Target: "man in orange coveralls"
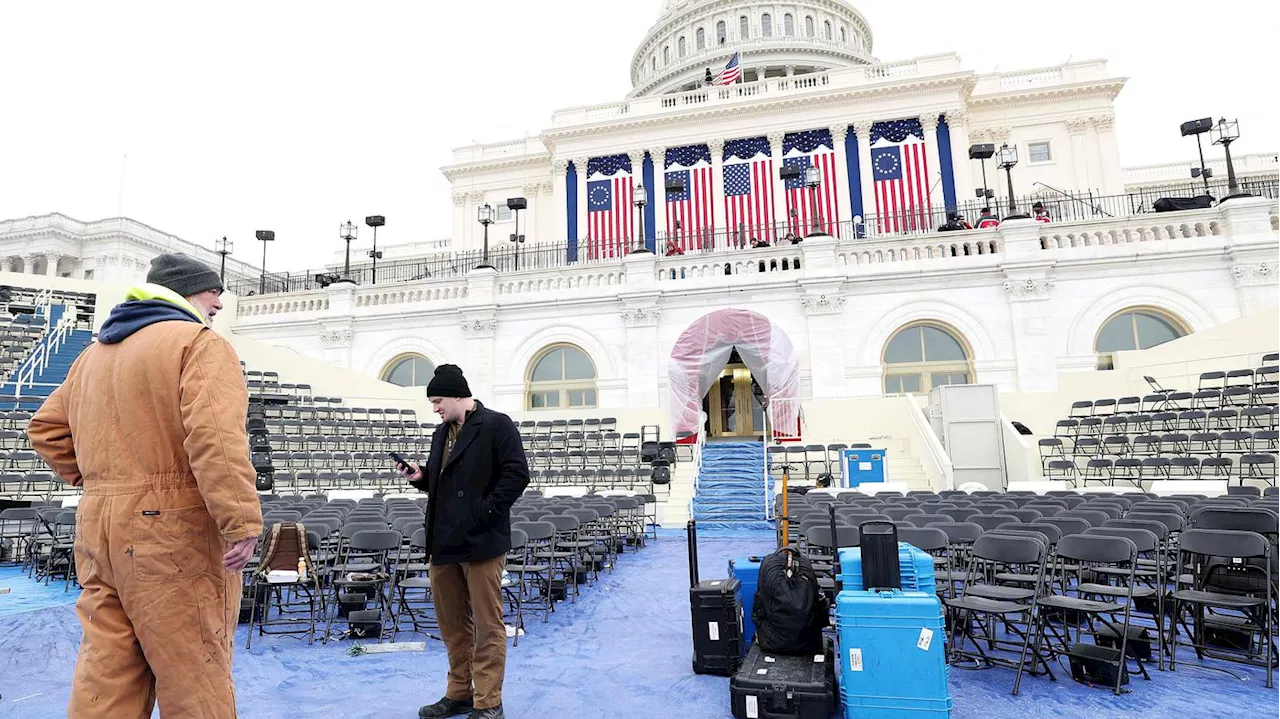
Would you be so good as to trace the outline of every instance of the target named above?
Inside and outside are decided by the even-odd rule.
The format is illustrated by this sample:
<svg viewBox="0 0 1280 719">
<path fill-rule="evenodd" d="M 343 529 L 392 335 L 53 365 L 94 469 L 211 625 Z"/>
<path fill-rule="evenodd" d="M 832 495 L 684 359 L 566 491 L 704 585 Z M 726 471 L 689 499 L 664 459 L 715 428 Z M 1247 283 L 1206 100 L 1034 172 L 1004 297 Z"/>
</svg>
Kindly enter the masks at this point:
<svg viewBox="0 0 1280 719">
<path fill-rule="evenodd" d="M 237 716 L 231 669 L 232 646 L 242 590 L 241 570 L 252 555 L 263 527 L 246 432 L 247 391 L 237 356 L 227 341 L 206 326 L 221 307 L 222 284 L 216 271 L 182 254 L 156 256 L 145 284 L 130 289 L 125 302 L 113 308 L 95 343 L 86 349 L 31 421 L 28 431 L 33 446 L 63 480 L 84 490 L 77 512 L 76 569 L 83 590 L 76 607 L 84 631 L 67 715 L 76 719 L 147 719 L 158 699 L 162 716 L 219 719 Z"/>
</svg>

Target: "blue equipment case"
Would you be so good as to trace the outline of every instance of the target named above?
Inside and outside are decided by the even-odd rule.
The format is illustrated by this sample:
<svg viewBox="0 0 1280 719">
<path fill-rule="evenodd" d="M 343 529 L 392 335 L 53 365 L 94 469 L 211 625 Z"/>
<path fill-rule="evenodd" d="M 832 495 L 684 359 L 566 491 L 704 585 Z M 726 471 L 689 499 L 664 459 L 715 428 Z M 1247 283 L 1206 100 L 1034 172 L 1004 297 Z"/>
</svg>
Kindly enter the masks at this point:
<svg viewBox="0 0 1280 719">
<path fill-rule="evenodd" d="M 882 483 L 886 481 L 885 468 L 885 449 L 879 448 L 842 449 L 841 461 L 843 486 L 855 488 L 864 483 Z"/>
<path fill-rule="evenodd" d="M 953 705 L 948 686 L 949 670 L 944 649 L 945 627 L 940 601 L 934 592 L 890 590 L 872 592 L 845 590 L 838 595 L 836 605 L 836 624 L 840 647 L 840 687 L 846 719 L 894 719 L 905 716 L 922 719 L 950 717 Z"/>
<path fill-rule="evenodd" d="M 932 593 L 936 591 L 935 567 L 933 557 L 927 553 L 905 542 L 898 542 L 898 548 L 901 589 L 905 591 L 917 591 Z M 863 584 L 862 555 L 860 547 L 839 549 L 840 569 L 838 577 L 842 584 L 842 589 L 860 591 L 867 589 Z"/>
<path fill-rule="evenodd" d="M 762 557 L 754 556 L 730 559 L 728 575 L 738 580 L 740 584 L 743 632 L 742 637 L 742 646 L 744 655 L 751 645 L 754 637 L 755 629 L 752 613 L 754 599 L 758 586 L 759 573 Z"/>
</svg>

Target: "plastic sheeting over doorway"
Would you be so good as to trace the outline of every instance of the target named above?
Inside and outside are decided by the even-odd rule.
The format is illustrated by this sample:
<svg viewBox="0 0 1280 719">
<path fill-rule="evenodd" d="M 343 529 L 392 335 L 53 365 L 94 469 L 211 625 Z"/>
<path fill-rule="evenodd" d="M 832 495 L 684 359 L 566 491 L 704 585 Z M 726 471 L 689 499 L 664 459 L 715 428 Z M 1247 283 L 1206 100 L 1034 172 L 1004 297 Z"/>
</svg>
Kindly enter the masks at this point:
<svg viewBox="0 0 1280 719">
<path fill-rule="evenodd" d="M 691 324 L 678 339 L 673 349 L 668 370 L 669 405 L 674 432 L 703 432 L 700 420 L 702 399 L 716 380 L 735 348 L 766 396 L 770 410 L 770 423 L 775 427 L 797 427 L 799 415 L 799 365 L 797 351 L 785 332 L 767 318 L 757 313 L 741 309 L 726 309 L 707 314 Z"/>
</svg>

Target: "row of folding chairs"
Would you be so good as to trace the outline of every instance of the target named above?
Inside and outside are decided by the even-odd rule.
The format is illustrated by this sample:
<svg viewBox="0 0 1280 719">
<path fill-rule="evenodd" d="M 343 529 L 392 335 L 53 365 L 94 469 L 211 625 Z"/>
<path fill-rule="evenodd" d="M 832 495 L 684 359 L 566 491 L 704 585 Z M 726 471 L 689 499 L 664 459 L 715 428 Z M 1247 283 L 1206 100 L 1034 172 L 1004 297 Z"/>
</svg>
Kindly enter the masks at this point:
<svg viewBox="0 0 1280 719">
<path fill-rule="evenodd" d="M 1066 418 L 1055 422 L 1054 436 L 1061 438 L 1123 434 L 1145 434 L 1149 433 L 1251 430 L 1275 428 L 1277 419 L 1277 409 L 1275 405 L 1252 405 L 1236 408 L 1224 408 L 1209 410 L 1191 410 L 1159 412 L 1148 414 L 1116 415 L 1105 417 Z"/>
<path fill-rule="evenodd" d="M 1087 486 L 1091 481 L 1113 486 L 1118 482 L 1128 482 L 1139 488 L 1143 483 L 1164 480 L 1237 480 L 1242 486 L 1245 481 L 1260 482 L 1274 487 L 1276 483 L 1276 454 L 1246 454 L 1238 457 L 1238 467 L 1232 457 L 1169 457 L 1089 458 L 1083 461 L 1075 459 L 1049 459 L 1044 466 L 1044 475 L 1046 479 L 1067 481 L 1073 485 Z"/>
<path fill-rule="evenodd" d="M 1217 456 L 1274 452 L 1280 447 L 1280 431 L 1272 430 L 1209 432 L 1174 432 L 1159 434 L 1123 434 L 1102 436 L 1051 437 L 1038 440 L 1038 448 L 1043 458 L 1067 456 L 1152 456 L 1156 455 L 1177 456 Z"/>
</svg>

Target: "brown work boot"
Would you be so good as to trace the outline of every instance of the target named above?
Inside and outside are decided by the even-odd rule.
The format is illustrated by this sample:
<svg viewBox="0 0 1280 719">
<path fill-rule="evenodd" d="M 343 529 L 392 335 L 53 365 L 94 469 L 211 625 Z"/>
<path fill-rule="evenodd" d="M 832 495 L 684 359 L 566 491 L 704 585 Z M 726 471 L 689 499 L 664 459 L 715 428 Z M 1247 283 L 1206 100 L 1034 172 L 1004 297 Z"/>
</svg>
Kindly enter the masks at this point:
<svg viewBox="0 0 1280 719">
<path fill-rule="evenodd" d="M 472 698 L 462 699 L 453 699 L 446 696 L 433 704 L 421 707 L 418 713 L 419 719 L 442 719 L 448 717 L 460 716 L 473 710 L 473 702 Z"/>
<path fill-rule="evenodd" d="M 501 704 L 497 706 L 483 709 L 474 709 L 470 715 L 469 719 L 506 719 Z"/>
</svg>

